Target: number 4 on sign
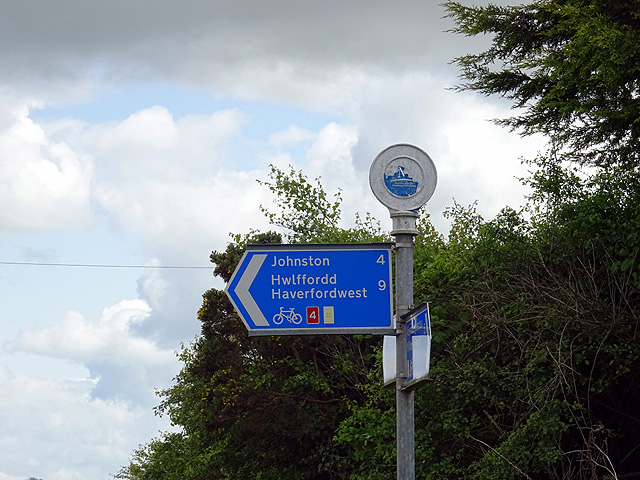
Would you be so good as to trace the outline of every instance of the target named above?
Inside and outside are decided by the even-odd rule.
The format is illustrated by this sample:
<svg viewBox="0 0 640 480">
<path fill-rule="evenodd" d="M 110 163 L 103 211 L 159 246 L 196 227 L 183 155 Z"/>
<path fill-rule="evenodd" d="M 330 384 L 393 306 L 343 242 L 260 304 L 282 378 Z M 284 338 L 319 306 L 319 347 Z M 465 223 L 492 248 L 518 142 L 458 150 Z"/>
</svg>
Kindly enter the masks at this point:
<svg viewBox="0 0 640 480">
<path fill-rule="evenodd" d="M 378 263 L 382 265 L 385 265 L 385 260 L 384 255 L 380 255 L 377 260 L 376 263 Z"/>
<path fill-rule="evenodd" d="M 318 324 L 319 322 L 319 307 L 307 307 L 306 312 L 307 310 L 307 323 L 310 324 Z"/>
</svg>

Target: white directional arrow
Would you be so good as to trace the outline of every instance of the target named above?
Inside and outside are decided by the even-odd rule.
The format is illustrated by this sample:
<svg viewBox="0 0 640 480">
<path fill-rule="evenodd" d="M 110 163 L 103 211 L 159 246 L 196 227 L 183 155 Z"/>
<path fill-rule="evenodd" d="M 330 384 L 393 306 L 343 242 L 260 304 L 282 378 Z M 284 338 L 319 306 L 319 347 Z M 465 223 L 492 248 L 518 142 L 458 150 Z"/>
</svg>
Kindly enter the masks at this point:
<svg viewBox="0 0 640 480">
<path fill-rule="evenodd" d="M 255 254 L 250 260 L 249 264 L 245 270 L 234 291 L 246 309 L 256 326 L 269 326 L 268 322 L 249 291 L 252 284 L 267 256 L 266 254 Z"/>
</svg>

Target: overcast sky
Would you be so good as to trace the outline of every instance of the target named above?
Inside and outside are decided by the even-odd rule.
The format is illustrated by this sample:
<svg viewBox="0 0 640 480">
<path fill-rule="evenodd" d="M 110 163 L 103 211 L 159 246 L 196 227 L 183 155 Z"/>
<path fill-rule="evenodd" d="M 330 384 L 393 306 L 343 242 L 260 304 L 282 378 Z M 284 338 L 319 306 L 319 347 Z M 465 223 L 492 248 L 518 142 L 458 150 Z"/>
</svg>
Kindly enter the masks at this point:
<svg viewBox="0 0 640 480">
<path fill-rule="evenodd" d="M 438 2 L 429 0 L 296 1 L 200 0 L 116 0 L 97 2 L 78 0 L 5 0 L 0 18 L 0 412 L 0 480 L 23 480 L 31 476 L 51 480 L 95 480 L 116 473 L 136 448 L 169 427 L 167 419 L 154 417 L 155 390 L 168 387 L 181 367 L 174 354 L 200 332 L 196 315 L 205 289 L 222 286 L 209 269 L 59 267 L 14 264 L 24 262 L 135 266 L 208 266 L 211 250 L 224 250 L 230 234 L 269 228 L 258 207 L 272 203 L 270 193 L 255 180 L 267 180 L 268 164 L 299 169 L 312 179 L 319 175 L 330 194 L 342 189 L 344 226 L 351 226 L 356 212 L 371 212 L 387 228 L 392 227 L 387 210 L 376 201 L 368 186 L 368 168 L 379 151 L 394 143 L 413 143 L 428 152 L 438 168 L 439 184 L 427 207 L 439 229 L 447 231 L 441 212 L 456 200 L 464 206 L 478 200 L 478 210 L 488 219 L 506 205 L 520 206 L 526 191 L 516 178 L 525 174 L 520 157 L 533 157 L 543 143 L 504 131 L 487 120 L 509 114 L 506 102 L 448 90 L 459 81 L 452 58 L 481 47 L 484 39 L 470 39 L 443 32 L 451 26 Z"/>
</svg>

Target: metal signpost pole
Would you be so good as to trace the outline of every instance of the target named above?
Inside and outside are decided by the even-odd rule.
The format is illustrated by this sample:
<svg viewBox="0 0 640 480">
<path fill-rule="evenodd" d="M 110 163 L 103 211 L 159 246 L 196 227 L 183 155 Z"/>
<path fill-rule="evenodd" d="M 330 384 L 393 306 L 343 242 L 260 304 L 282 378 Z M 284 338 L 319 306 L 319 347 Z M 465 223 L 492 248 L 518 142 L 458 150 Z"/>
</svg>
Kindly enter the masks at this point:
<svg viewBox="0 0 640 480">
<path fill-rule="evenodd" d="M 370 168 L 369 181 L 374 195 L 389 209 L 393 224 L 392 234 L 395 238 L 396 274 L 396 328 L 392 326 L 391 244 L 307 245 L 260 245 L 248 246 L 225 291 L 248 329 L 250 335 L 291 335 L 330 333 L 340 334 L 361 333 L 396 335 L 396 358 L 397 480 L 415 480 L 414 389 L 428 371 L 428 356 L 430 337 L 428 308 L 413 309 L 413 260 L 414 238 L 417 234 L 417 212 L 433 195 L 437 181 L 437 174 L 434 163 L 426 153 L 413 145 L 397 144 L 384 149 L 374 160 Z M 412 318 L 412 322 L 409 330 L 406 323 Z"/>
<path fill-rule="evenodd" d="M 417 233 L 417 210 L 427 202 L 434 192 L 437 181 L 437 173 L 433 162 L 426 152 L 412 145 L 406 144 L 396 144 L 385 149 L 375 158 L 370 168 L 369 179 L 372 190 L 377 199 L 389 209 L 393 224 L 392 234 L 395 238 L 396 256 L 396 374 L 397 458 L 397 480 L 415 480 L 414 389 L 409 384 L 409 365 L 407 351 L 407 315 L 413 308 L 413 240 Z"/>
<path fill-rule="evenodd" d="M 407 348 L 407 335 L 406 320 L 402 317 L 413 308 L 413 237 L 417 234 L 416 221 L 418 215 L 411 212 L 399 212 L 391 214 L 393 222 L 393 229 L 391 233 L 395 238 L 396 254 L 396 359 L 396 405 L 397 465 L 397 480 L 413 480 L 415 476 L 415 444 L 414 421 L 414 389 L 405 389 L 408 376 Z"/>
</svg>

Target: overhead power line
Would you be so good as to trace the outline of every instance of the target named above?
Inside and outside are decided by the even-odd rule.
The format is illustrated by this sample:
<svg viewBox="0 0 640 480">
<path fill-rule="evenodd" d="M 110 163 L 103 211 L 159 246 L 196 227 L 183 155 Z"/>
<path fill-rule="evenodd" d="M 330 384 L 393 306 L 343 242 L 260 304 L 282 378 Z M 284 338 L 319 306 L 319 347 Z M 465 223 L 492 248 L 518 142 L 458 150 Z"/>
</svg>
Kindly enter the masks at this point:
<svg viewBox="0 0 640 480">
<path fill-rule="evenodd" d="M 134 265 L 112 264 L 92 264 L 58 263 L 32 262 L 18 262 L 0 261 L 0 265 L 32 266 L 59 267 L 70 267 L 93 268 L 136 268 L 159 269 L 210 269 L 214 266 L 172 266 L 150 265 Z"/>
</svg>

